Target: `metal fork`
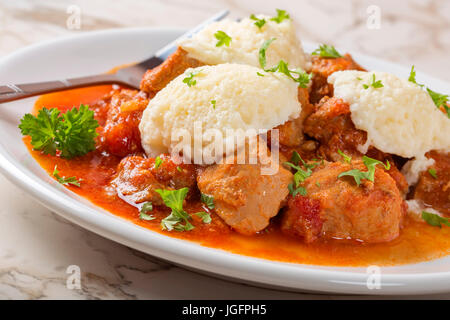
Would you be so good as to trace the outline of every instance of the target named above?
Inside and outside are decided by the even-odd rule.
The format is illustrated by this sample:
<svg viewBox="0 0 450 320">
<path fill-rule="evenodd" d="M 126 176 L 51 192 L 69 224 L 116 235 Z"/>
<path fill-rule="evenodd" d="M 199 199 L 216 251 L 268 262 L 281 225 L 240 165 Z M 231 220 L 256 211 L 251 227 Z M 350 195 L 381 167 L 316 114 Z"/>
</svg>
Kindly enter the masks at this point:
<svg viewBox="0 0 450 320">
<path fill-rule="evenodd" d="M 120 69 L 114 73 L 110 74 L 104 74 L 82 77 L 52 81 L 22 84 L 11 84 L 0 86 L 0 103 L 4 103 L 37 95 L 64 90 L 97 85 L 108 84 L 120 84 L 135 88 L 139 88 L 140 82 L 145 72 L 149 69 L 154 68 L 159 65 L 171 54 L 176 50 L 178 40 L 191 36 L 213 22 L 221 20 L 228 15 L 229 11 L 225 10 L 218 13 L 184 34 L 158 51 L 151 57 L 141 62 L 125 68 Z"/>
</svg>

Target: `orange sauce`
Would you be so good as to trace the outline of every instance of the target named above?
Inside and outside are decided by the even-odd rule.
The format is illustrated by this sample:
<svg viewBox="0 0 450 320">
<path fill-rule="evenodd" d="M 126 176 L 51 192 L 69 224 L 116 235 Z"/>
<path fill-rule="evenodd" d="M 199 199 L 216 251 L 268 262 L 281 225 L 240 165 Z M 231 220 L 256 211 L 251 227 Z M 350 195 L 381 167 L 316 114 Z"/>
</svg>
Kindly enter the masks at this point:
<svg viewBox="0 0 450 320">
<path fill-rule="evenodd" d="M 86 198 L 96 205 L 134 223 L 167 236 L 179 238 L 198 243 L 204 246 L 216 248 L 243 255 L 279 261 L 307 264 L 335 266 L 365 266 L 373 264 L 387 266 L 425 261 L 445 256 L 450 254 L 450 227 L 438 228 L 407 218 L 400 237 L 388 243 L 370 244 L 339 240 L 319 240 L 312 244 L 305 244 L 301 240 L 289 237 L 281 233 L 276 226 L 269 227 L 266 231 L 254 236 L 245 236 L 232 232 L 213 232 L 208 229 L 195 229 L 189 232 L 162 231 L 159 224 L 159 219 L 151 221 L 144 221 L 139 219 L 138 210 L 116 196 L 105 196 L 104 186 L 107 186 L 121 158 L 104 155 L 94 151 L 83 157 L 72 160 L 68 160 L 46 155 L 32 149 L 29 138 L 24 138 L 25 143 L 33 156 L 44 169 L 51 175 L 56 164 L 62 176 L 75 176 L 82 180 L 80 188 L 69 186 L 70 190 Z M 40 97 L 35 104 L 34 113 L 42 107 L 53 108 L 58 108 L 63 111 L 80 104 L 93 104 L 111 90 L 112 86 L 99 86 L 49 94 Z M 189 212 L 198 212 L 199 204 L 190 204 Z M 167 212 L 157 212 L 153 211 L 157 218 L 165 216 Z"/>
</svg>

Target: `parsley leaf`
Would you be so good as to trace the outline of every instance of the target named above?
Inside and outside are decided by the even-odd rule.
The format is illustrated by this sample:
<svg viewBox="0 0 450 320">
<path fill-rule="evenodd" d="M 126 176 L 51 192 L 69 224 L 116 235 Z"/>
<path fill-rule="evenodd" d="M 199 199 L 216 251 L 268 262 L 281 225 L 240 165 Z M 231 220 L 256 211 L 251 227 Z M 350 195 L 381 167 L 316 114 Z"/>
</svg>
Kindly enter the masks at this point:
<svg viewBox="0 0 450 320">
<path fill-rule="evenodd" d="M 294 165 L 298 165 L 299 163 L 302 159 L 298 152 L 296 151 L 294 151 L 291 156 L 290 162 L 294 164 Z"/>
<path fill-rule="evenodd" d="M 435 169 L 434 168 L 430 168 L 428 171 L 429 174 L 435 179 L 437 179 L 437 174 Z"/>
<path fill-rule="evenodd" d="M 266 20 L 265 19 L 261 19 L 257 18 L 253 13 L 250 17 L 250 19 L 255 21 L 254 25 L 258 27 L 260 29 L 266 24 Z"/>
<path fill-rule="evenodd" d="M 214 209 L 215 207 L 214 200 L 213 196 L 211 196 L 201 193 L 201 202 L 202 202 L 210 209 Z"/>
<path fill-rule="evenodd" d="M 442 106 L 447 114 L 447 117 L 450 118 L 450 108 L 447 103 L 449 102 L 449 95 L 446 95 L 438 93 L 434 91 L 429 88 L 426 88 L 426 90 L 430 96 L 437 108 L 440 109 Z M 412 82 L 416 84 L 421 87 L 425 86 L 416 82 L 416 73 L 413 65 L 410 72 L 410 77 L 409 75 L 408 81 Z"/>
<path fill-rule="evenodd" d="M 163 201 L 166 206 L 172 209 L 171 214 L 165 218 L 161 222 L 161 226 L 163 230 L 189 231 L 195 228 L 189 221 L 191 218 L 183 208 L 183 203 L 186 196 L 189 191 L 187 187 L 180 189 L 176 190 L 172 190 L 156 189 L 155 191 L 160 194 Z M 186 222 L 183 226 L 182 222 Z"/>
<path fill-rule="evenodd" d="M 60 184 L 65 185 L 73 185 L 79 187 L 80 187 L 80 181 L 75 177 L 67 177 L 69 178 L 59 176 L 59 171 L 57 170 L 57 166 L 55 166 L 53 173 L 53 175 L 57 180 Z"/>
<path fill-rule="evenodd" d="M 58 150 L 62 158 L 72 158 L 83 155 L 95 149 L 95 137 L 98 135 L 96 131 L 99 123 L 94 118 L 94 112 L 86 105 L 80 105 L 79 109 L 74 108 L 63 114 L 56 108 L 52 109 L 42 108 L 36 116 L 27 113 L 21 120 L 19 127 L 23 135 L 31 136 L 31 143 L 34 149 L 41 151 L 45 154 L 55 155 Z"/>
<path fill-rule="evenodd" d="M 214 110 L 216 107 L 216 100 L 211 100 L 211 104 L 212 104 Z"/>
<path fill-rule="evenodd" d="M 290 15 L 284 10 L 278 9 L 276 9 L 277 13 L 277 16 L 270 19 L 272 21 L 274 21 L 279 24 L 280 23 L 285 20 L 290 19 Z"/>
<path fill-rule="evenodd" d="M 342 173 L 338 175 L 338 179 L 345 176 L 349 176 L 353 177 L 358 187 L 359 186 L 360 186 L 362 178 L 363 179 L 364 179 L 374 182 L 374 178 L 375 170 L 376 165 L 381 164 L 385 167 L 386 170 L 390 170 L 390 164 L 388 160 L 385 166 L 381 161 L 365 156 L 364 155 L 362 159 L 364 164 L 367 168 L 369 170 L 364 172 L 357 169 L 353 169 Z"/>
<path fill-rule="evenodd" d="M 303 195 L 301 196 L 305 196 L 307 195 L 307 191 L 305 187 L 300 186 L 296 188 L 294 187 L 294 183 L 290 183 L 288 186 L 289 193 L 294 197 L 298 194 Z"/>
<path fill-rule="evenodd" d="M 276 38 L 273 38 L 265 41 L 264 42 L 259 51 L 259 62 L 262 69 L 264 69 L 266 66 L 266 51 L 272 42 L 276 40 Z"/>
<path fill-rule="evenodd" d="M 352 157 L 345 154 L 339 149 L 338 148 L 338 153 L 343 157 L 344 161 L 350 164 L 352 160 Z"/>
<path fill-rule="evenodd" d="M 422 219 L 426 221 L 429 224 L 433 226 L 442 227 L 442 224 L 447 226 L 450 227 L 450 221 L 448 218 L 442 217 L 436 214 L 431 213 L 424 211 L 422 211 Z"/>
<path fill-rule="evenodd" d="M 190 87 L 196 85 L 197 81 L 193 78 L 199 73 L 191 72 L 190 73 L 187 77 L 184 78 L 182 82 L 187 84 L 189 88 Z"/>
<path fill-rule="evenodd" d="M 259 51 L 259 62 L 262 69 L 267 72 L 279 72 L 284 74 L 288 77 L 294 81 L 298 83 L 299 87 L 306 88 L 312 78 L 312 74 L 309 74 L 300 69 L 290 70 L 287 63 L 281 59 L 275 67 L 269 69 L 265 69 L 267 63 L 266 58 L 266 52 L 271 43 L 277 39 L 272 37 L 272 39 L 266 40 L 261 47 Z M 297 75 L 297 77 L 294 76 Z"/>
<path fill-rule="evenodd" d="M 450 109 L 447 104 L 449 100 L 449 95 L 446 95 L 438 93 L 428 88 L 426 89 L 433 101 L 437 108 L 444 107 L 444 108 L 447 113 L 447 115 L 450 119 Z"/>
<path fill-rule="evenodd" d="M 368 89 L 371 85 L 374 88 L 379 88 L 384 87 L 384 86 L 381 81 L 381 80 L 376 81 L 376 77 L 375 74 L 372 74 L 372 77 L 369 83 L 370 84 L 363 84 L 364 89 Z"/>
<path fill-rule="evenodd" d="M 325 44 L 321 44 L 317 49 L 312 52 L 312 55 L 319 55 L 320 57 L 327 58 L 339 58 L 343 56 L 336 50 L 334 46 L 330 46 Z"/>
<path fill-rule="evenodd" d="M 211 223 L 212 220 L 210 214 L 206 212 L 199 212 L 194 214 L 201 218 L 203 223 L 207 224 Z"/>
<path fill-rule="evenodd" d="M 152 202 L 145 202 L 141 208 L 139 212 L 139 218 L 142 220 L 150 221 L 155 219 L 155 217 L 146 213 L 153 210 L 153 207 Z"/>
<path fill-rule="evenodd" d="M 163 161 L 158 155 L 155 159 L 154 168 L 157 169 L 158 169 L 163 162 Z"/>
<path fill-rule="evenodd" d="M 223 31 L 219 30 L 214 34 L 215 38 L 219 41 L 216 43 L 216 47 L 219 47 L 224 45 L 229 47 L 232 40 L 232 38 Z"/>
</svg>

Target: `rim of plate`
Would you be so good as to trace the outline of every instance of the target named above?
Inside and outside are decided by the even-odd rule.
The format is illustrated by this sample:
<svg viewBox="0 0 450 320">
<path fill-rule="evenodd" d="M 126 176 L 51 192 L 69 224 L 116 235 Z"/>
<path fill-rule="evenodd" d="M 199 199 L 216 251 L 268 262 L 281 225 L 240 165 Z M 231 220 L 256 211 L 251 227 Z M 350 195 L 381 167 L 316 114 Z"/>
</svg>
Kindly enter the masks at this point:
<svg viewBox="0 0 450 320">
<path fill-rule="evenodd" d="M 450 271 L 417 273 L 412 272 L 398 273 L 382 273 L 382 290 L 369 290 L 366 286 L 368 275 L 364 272 L 365 268 L 316 266 L 273 261 L 236 254 L 222 250 L 202 246 L 196 243 L 163 235 L 136 225 L 124 219 L 118 217 L 94 205 L 90 207 L 85 203 L 77 201 L 78 195 L 70 196 L 38 177 L 10 155 L 0 141 L 0 171 L 12 182 L 42 204 L 70 221 L 91 231 L 128 246 L 166 260 L 198 271 L 229 278 L 242 282 L 249 282 L 256 285 L 269 286 L 291 290 L 303 290 L 334 293 L 391 295 L 396 294 L 420 294 L 450 292 Z M 18 50 L 0 59 L 0 66 L 6 64 L 13 58 L 17 59 L 38 49 L 61 45 L 75 40 L 92 39 L 106 35 L 119 35 L 124 36 L 135 33 L 150 34 L 166 33 L 169 40 L 175 37 L 185 30 L 177 28 L 157 28 L 129 28 L 95 31 L 41 42 Z M 381 61 L 381 60 L 353 52 L 354 56 Z M 388 66 L 398 66 L 392 63 L 382 61 Z M 392 267 L 382 267 L 388 271 Z"/>
</svg>

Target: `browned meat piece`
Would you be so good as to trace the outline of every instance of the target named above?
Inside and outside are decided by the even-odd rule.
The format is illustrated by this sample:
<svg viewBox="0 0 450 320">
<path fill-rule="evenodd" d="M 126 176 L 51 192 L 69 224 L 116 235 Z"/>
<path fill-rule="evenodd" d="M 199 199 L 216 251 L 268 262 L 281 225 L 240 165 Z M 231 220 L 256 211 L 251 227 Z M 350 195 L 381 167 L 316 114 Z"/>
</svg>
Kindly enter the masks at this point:
<svg viewBox="0 0 450 320">
<path fill-rule="evenodd" d="M 144 158 L 140 156 L 132 156 L 124 158 L 119 164 L 117 176 L 112 180 L 111 185 L 121 194 L 125 196 L 130 200 L 136 203 L 150 201 L 156 205 L 163 205 L 161 197 L 155 190 L 158 189 L 167 189 L 171 190 L 186 187 L 190 188 L 190 195 L 195 191 L 196 175 L 194 165 L 184 164 L 177 165 L 171 160 L 170 156 L 164 155 L 160 155 L 162 162 L 159 166 L 155 166 L 155 158 Z"/>
<path fill-rule="evenodd" d="M 425 205 L 431 207 L 445 215 L 450 217 L 450 153 L 442 153 L 435 151 L 431 151 L 425 155 L 435 160 L 435 164 L 430 167 L 432 174 L 434 169 L 435 171 L 436 178 L 432 176 L 428 170 L 421 173 L 419 179 L 418 183 L 415 188 L 413 196 L 414 199 L 421 200 Z"/>
<path fill-rule="evenodd" d="M 258 164 L 217 164 L 201 169 L 198 174 L 197 182 L 199 190 L 203 193 L 214 197 L 215 207 L 215 211 L 227 224 L 240 233 L 250 235 L 262 230 L 268 226 L 270 218 L 274 217 L 278 213 L 284 202 L 288 194 L 288 185 L 292 180 L 292 174 L 287 170 L 280 166 L 278 171 L 272 175 L 261 175 L 262 164 L 258 160 Z M 260 150 L 268 151 L 260 147 Z"/>
<path fill-rule="evenodd" d="M 162 89 L 172 80 L 183 73 L 186 69 L 190 68 L 194 68 L 203 65 L 200 61 L 188 57 L 188 53 L 182 49 L 178 47 L 177 51 L 167 58 L 162 64 L 157 67 L 153 69 L 148 70 L 143 77 L 140 88 L 143 91 L 149 94 L 150 97 L 153 97 L 156 93 Z"/>
<path fill-rule="evenodd" d="M 324 96 L 333 96 L 333 88 L 331 84 L 328 84 L 327 80 L 328 76 L 337 71 L 350 70 L 355 70 L 366 71 L 362 67 L 355 62 L 349 54 L 345 54 L 342 58 L 324 58 L 317 56 L 312 56 L 312 67 L 311 71 L 313 74 L 311 93 L 311 102 L 316 103 L 320 101 Z"/>
<path fill-rule="evenodd" d="M 287 208 L 283 215 L 282 222 L 282 231 L 290 235 L 303 237 L 306 242 L 311 242 L 320 237 L 327 239 L 331 238 L 359 240 L 370 243 L 384 242 L 392 240 L 398 236 L 406 209 L 405 203 L 393 179 L 381 169 L 376 168 L 374 183 L 363 179 L 359 188 L 352 177 L 337 178 L 339 174 L 352 169 L 367 171 L 362 161 L 357 160 L 350 164 L 337 162 L 333 163 L 326 163 L 315 168 L 311 176 L 305 180 L 302 185 L 307 189 L 307 196 L 297 194 L 295 198 L 290 197 Z"/>
<path fill-rule="evenodd" d="M 304 139 L 303 130 L 303 123 L 305 118 L 311 114 L 314 110 L 314 106 L 310 104 L 309 99 L 309 94 L 307 89 L 303 88 L 299 88 L 298 93 L 298 99 L 302 106 L 302 111 L 300 115 L 297 119 L 291 120 L 275 128 L 279 130 L 279 137 L 280 145 L 287 147 L 296 147 L 301 145 Z"/>
<path fill-rule="evenodd" d="M 130 154 L 142 152 L 140 133 L 138 126 L 142 116 L 142 113 L 148 104 L 148 100 L 146 94 L 135 90 L 122 89 L 114 92 L 111 97 L 108 110 L 105 124 L 100 133 L 99 140 L 102 147 L 111 154 L 123 157 Z"/>
<path fill-rule="evenodd" d="M 323 156 L 326 160 L 335 161 L 342 161 L 342 156 L 337 152 L 340 150 L 344 153 L 356 159 L 360 158 L 364 155 L 356 149 L 358 145 L 364 145 L 367 139 L 367 133 L 361 130 L 356 129 L 351 119 L 349 105 L 341 99 L 335 98 L 324 97 L 317 106 L 316 111 L 304 121 L 304 132 L 310 136 L 320 141 L 319 154 Z M 398 187 L 402 194 L 406 194 L 408 190 L 408 185 L 403 175 L 401 174 L 390 156 L 373 147 L 369 147 L 366 155 L 384 162 L 389 161 L 392 165 L 389 173 L 396 182 Z"/>
</svg>

